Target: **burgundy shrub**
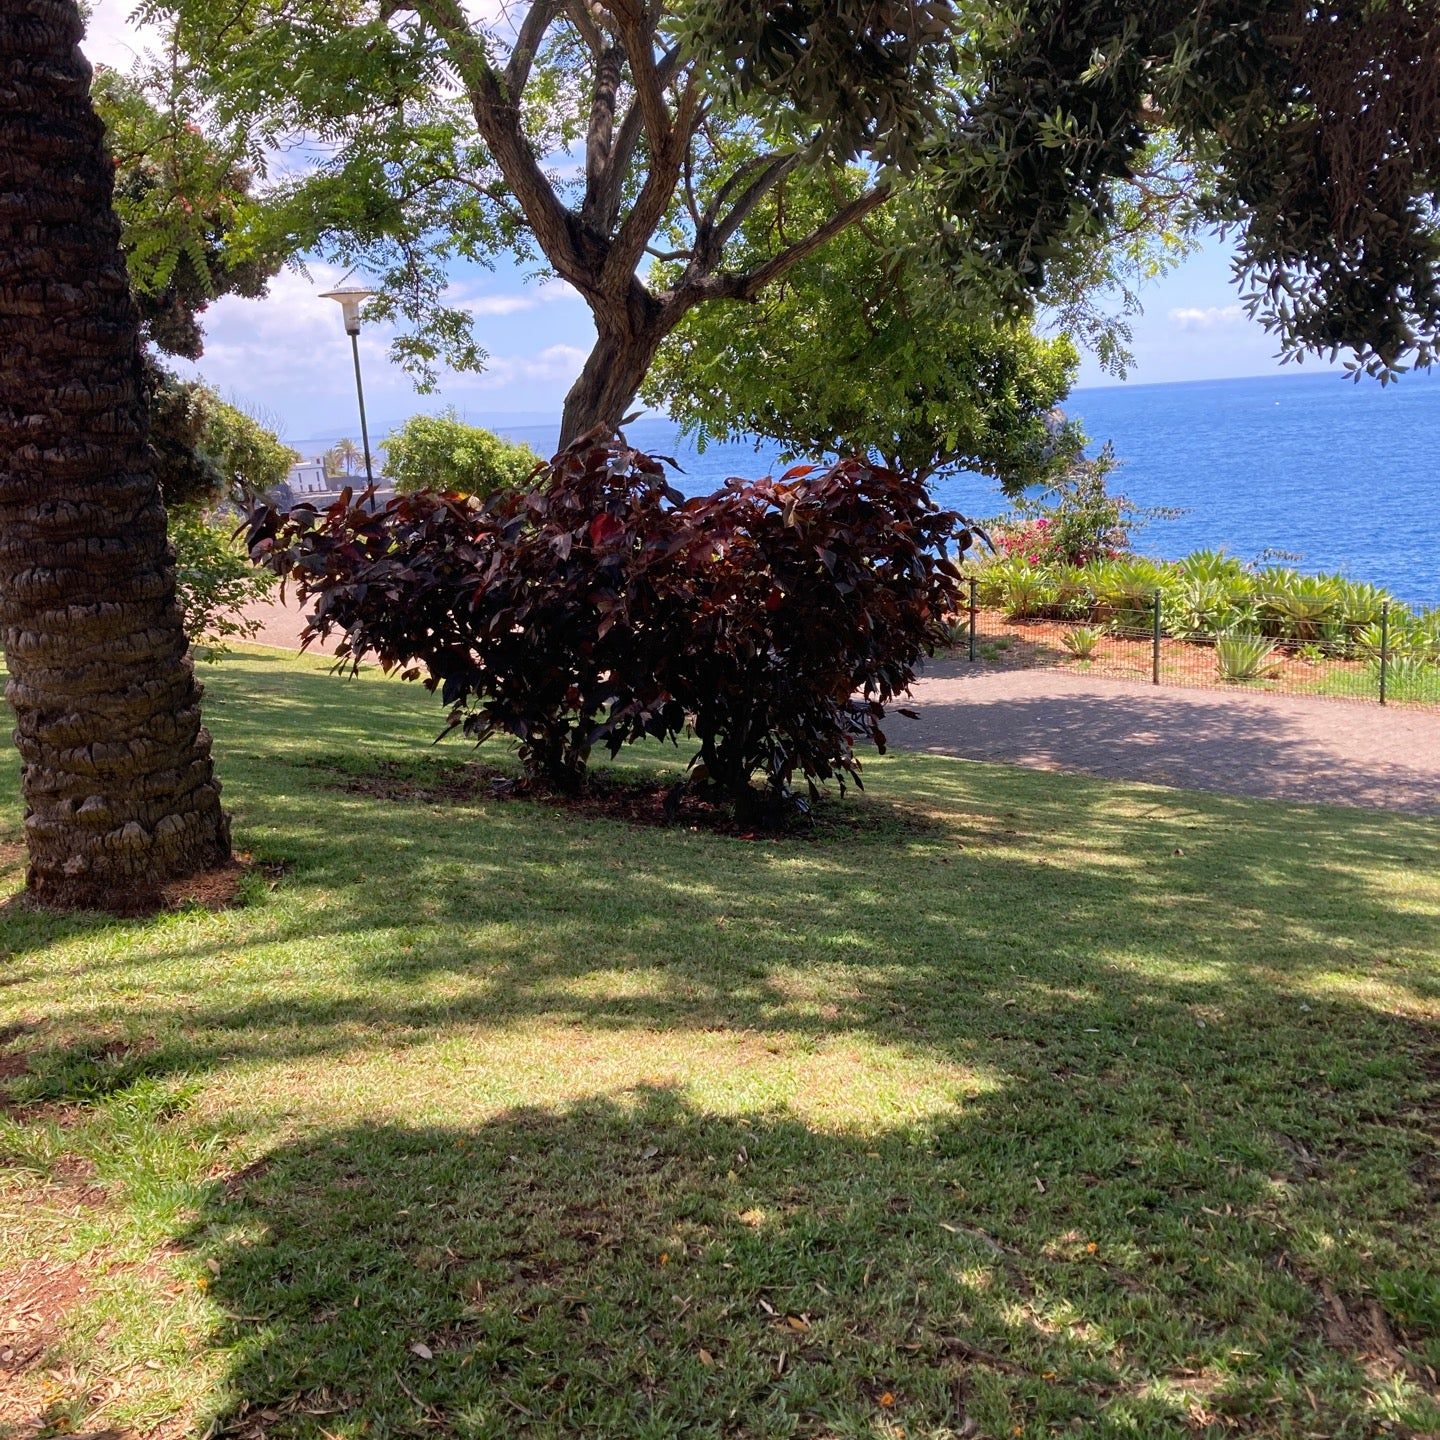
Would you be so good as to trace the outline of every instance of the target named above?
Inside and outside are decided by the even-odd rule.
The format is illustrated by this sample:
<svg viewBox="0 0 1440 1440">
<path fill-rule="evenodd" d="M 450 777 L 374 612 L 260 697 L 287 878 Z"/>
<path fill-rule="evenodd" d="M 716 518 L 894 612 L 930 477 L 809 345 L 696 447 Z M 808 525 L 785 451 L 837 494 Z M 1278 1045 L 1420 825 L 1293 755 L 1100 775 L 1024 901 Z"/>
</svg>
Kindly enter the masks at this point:
<svg viewBox="0 0 1440 1440">
<path fill-rule="evenodd" d="M 478 740 L 498 731 L 517 737 L 526 770 L 563 786 L 578 785 L 595 745 L 614 752 L 643 737 L 675 740 L 692 724 L 700 744 L 691 779 L 718 787 L 741 806 L 755 802 L 751 778 L 761 776 L 769 801 L 785 796 L 797 772 L 811 785 L 859 774 L 854 742 L 863 737 L 883 749 L 885 708 L 912 682 L 919 659 L 944 639 L 943 621 L 960 607 L 960 576 L 946 549 L 969 542 L 960 516 L 938 510 L 921 484 L 857 459 L 752 483 L 732 481 L 711 496 L 687 500 L 668 483 L 662 462 L 595 432 L 537 471 L 532 489 L 502 491 L 483 501 L 423 492 L 398 498 L 374 513 L 346 497 L 322 515 L 302 506 L 284 515 L 262 508 L 251 518 L 251 556 L 298 583 L 301 600 L 316 600 L 306 639 L 343 634 L 340 654 L 355 663 L 367 655 L 440 692 L 456 724 Z"/>
</svg>

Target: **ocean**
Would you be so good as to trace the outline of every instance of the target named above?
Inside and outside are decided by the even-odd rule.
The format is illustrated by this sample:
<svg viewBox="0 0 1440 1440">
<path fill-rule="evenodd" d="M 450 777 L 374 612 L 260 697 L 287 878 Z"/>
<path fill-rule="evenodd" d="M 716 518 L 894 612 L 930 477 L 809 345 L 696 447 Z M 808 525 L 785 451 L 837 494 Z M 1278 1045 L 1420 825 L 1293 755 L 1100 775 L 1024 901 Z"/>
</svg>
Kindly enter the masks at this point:
<svg viewBox="0 0 1440 1440">
<path fill-rule="evenodd" d="M 1065 408 L 1098 446 L 1109 440 L 1121 464 L 1111 485 L 1141 506 L 1180 509 L 1179 518 L 1152 521 L 1135 535 L 1135 549 L 1164 558 L 1177 558 L 1195 549 L 1221 548 L 1245 560 L 1291 564 L 1303 570 L 1335 572 L 1380 585 L 1411 605 L 1440 605 L 1440 375 L 1408 375 L 1384 389 L 1371 380 L 1357 385 L 1335 373 L 1292 372 L 1275 377 L 1075 390 Z M 751 477 L 771 472 L 780 463 L 773 448 L 743 444 L 712 446 L 701 455 L 667 419 L 645 418 L 626 429 L 631 442 L 650 452 L 671 456 L 681 465 L 677 488 L 700 494 L 732 475 Z M 1007 507 L 992 481 L 972 475 L 954 475 L 935 482 L 936 499 L 975 518 L 992 517 Z M 554 426 L 506 427 L 503 432 L 550 454 L 558 432 Z"/>
</svg>

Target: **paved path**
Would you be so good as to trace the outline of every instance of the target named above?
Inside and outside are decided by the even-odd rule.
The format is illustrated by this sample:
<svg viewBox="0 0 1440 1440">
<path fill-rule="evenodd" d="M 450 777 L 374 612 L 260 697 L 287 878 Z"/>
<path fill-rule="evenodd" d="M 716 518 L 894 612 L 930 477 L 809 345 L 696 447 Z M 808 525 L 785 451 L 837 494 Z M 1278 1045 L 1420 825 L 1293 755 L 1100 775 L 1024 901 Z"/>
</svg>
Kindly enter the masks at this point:
<svg viewBox="0 0 1440 1440">
<path fill-rule="evenodd" d="M 886 730 L 897 746 L 933 753 L 1187 788 L 1281 799 L 1440 814 L 1440 710 L 1388 707 L 1307 698 L 1175 689 L 1113 679 L 1091 678 L 1053 669 L 1001 670 L 949 658 L 928 666 L 913 695 L 918 721 L 893 715 Z M 297 649 L 302 621 L 296 609 L 263 602 L 246 611 L 263 622 L 257 643 Z"/>
<path fill-rule="evenodd" d="M 292 593 L 288 605 L 282 605 L 278 598 L 252 602 L 242 607 L 241 614 L 246 619 L 256 622 L 260 628 L 251 638 L 251 643 L 279 648 L 299 650 L 301 642 L 300 638 L 304 623 L 302 610 L 295 604 Z"/>
<path fill-rule="evenodd" d="M 1177 689 L 1115 679 L 1085 677 L 1053 669 L 1001 670 L 951 659 L 931 663 L 914 692 L 918 721 L 896 716 L 886 729 L 897 745 L 924 751 L 1187 788 L 1308 802 L 1440 813 L 1440 710 L 1381 706 L 1311 698 Z"/>
</svg>

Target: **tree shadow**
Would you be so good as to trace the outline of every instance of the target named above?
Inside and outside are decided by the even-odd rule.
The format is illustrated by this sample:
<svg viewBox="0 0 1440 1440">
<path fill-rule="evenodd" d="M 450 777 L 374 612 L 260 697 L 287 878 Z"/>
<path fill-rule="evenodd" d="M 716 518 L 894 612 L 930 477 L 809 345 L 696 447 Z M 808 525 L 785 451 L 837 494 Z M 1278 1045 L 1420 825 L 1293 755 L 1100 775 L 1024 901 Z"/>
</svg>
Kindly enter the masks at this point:
<svg viewBox="0 0 1440 1440">
<path fill-rule="evenodd" d="M 896 743 L 915 750 L 1216 792 L 1252 795 L 1301 802 L 1440 814 L 1440 766 L 1426 752 L 1440 749 L 1440 716 L 1359 708 L 1336 702 L 1289 703 L 1269 697 L 1145 689 L 1133 684 L 1036 673 L 1003 676 L 953 660 L 931 668 L 920 688 L 917 720 L 896 719 L 893 728 Z"/>
<path fill-rule="evenodd" d="M 566 1110 L 522 1109 L 471 1126 L 359 1125 L 284 1144 L 230 1182 L 213 1185 L 187 1238 L 222 1316 L 212 1343 L 228 1356 L 215 1434 L 291 1435 L 436 1433 L 481 1436 L 1043 1435 L 1072 1427 L 1090 1436 L 1351 1433 L 1379 1414 L 1374 1386 L 1384 1376 L 1401 1414 L 1420 1413 L 1406 1355 L 1346 1340 L 1284 1237 L 1288 1205 L 1260 1175 L 1227 1182 L 1224 1153 L 1131 1133 L 1101 1109 L 1095 1172 L 1062 1180 L 1052 1171 L 1057 1137 L 1044 1127 L 1013 1133 L 1000 1176 L 989 1170 L 1012 1097 L 997 1091 L 937 1128 L 854 1135 L 821 1132 L 783 1113 L 730 1116 L 699 1111 L 674 1092 L 653 1088 L 593 1098 Z M 1201 1193 L 1231 1197 L 1223 1211 L 1199 1208 Z"/>
<path fill-rule="evenodd" d="M 338 749 L 380 761 L 413 754 L 434 717 L 414 707 L 305 706 L 306 727 L 281 726 L 289 692 L 342 685 L 277 665 L 273 685 L 216 707 L 237 762 L 230 796 L 263 855 L 292 865 L 280 887 L 233 916 L 168 916 L 144 924 L 28 917 L 4 941 L 33 983 L 55 983 L 12 1097 L 88 1105 L 147 1081 L 208 1080 L 236 1135 L 302 1129 L 231 1180 L 198 1187 L 189 1242 L 211 1281 L 230 1369 L 216 1418 L 236 1434 L 872 1435 L 1041 1434 L 1072 1423 L 1088 1434 L 1371 1434 L 1382 1402 L 1398 1414 L 1406 1364 L 1338 1323 L 1360 1295 L 1383 1306 L 1408 1355 L 1434 1325 L 1433 1028 L 1440 908 L 1432 888 L 1394 883 L 1433 852 L 1433 823 L 1359 811 L 1294 809 L 896 755 L 873 764 L 874 791 L 928 819 L 912 834 L 869 831 L 801 848 L 646 830 L 515 800 L 432 808 L 331 792 L 316 762 Z M 527 1094 L 592 1097 L 498 1114 L 465 1088 L 514 1068 Z M 776 1074 L 798 1077 L 780 1101 L 749 1098 Z M 356 1091 L 346 1104 L 305 1092 L 332 1082 Z M 599 1074 L 576 1036 L 607 1055 Z"/>
<path fill-rule="evenodd" d="M 1348 1003 L 1343 1045 L 1385 1048 L 1402 1023 L 1369 993 L 1372 976 L 1423 1004 L 1439 996 L 1440 906 L 1414 895 L 1398 908 L 1386 874 L 1424 856 L 1434 839 L 1425 823 L 1337 810 L 1303 813 L 1216 798 L 1133 793 L 1119 806 L 1107 785 L 1065 777 L 997 777 L 975 767 L 896 760 L 882 763 L 903 775 L 905 803 L 928 823 L 898 838 L 883 827 L 800 847 L 772 847 L 702 834 L 648 831 L 527 801 L 478 801 L 441 810 L 325 792 L 319 804 L 306 799 L 326 782 L 307 754 L 271 764 L 269 777 L 288 794 L 251 800 L 280 829 L 290 874 L 242 916 L 246 950 L 278 956 L 295 946 L 344 960 L 322 979 L 279 966 L 279 977 L 215 966 L 235 944 L 230 927 L 169 917 L 144 927 L 33 915 L 9 944 L 39 978 L 41 956 L 57 939 L 114 933 L 129 942 L 85 962 L 91 980 L 143 975 L 153 965 L 202 967 L 210 977 L 197 995 L 155 996 L 140 1010 L 82 994 L 55 1030 L 59 1043 L 39 1059 L 32 1093 L 42 1099 L 249 1060 L 341 1054 L 424 1044 L 448 1028 L 500 1030 L 526 1019 L 621 1028 L 859 1034 L 932 1062 L 980 1064 L 997 1043 L 1041 1041 L 1052 1026 L 1141 1009 L 1150 1031 L 1139 1044 L 1174 1044 L 1200 1061 L 1238 1035 L 1262 1037 L 1277 1004 L 1320 1016 L 1338 995 Z M 146 1045 L 95 1065 L 118 1024 L 143 1027 Z M 1196 1039 L 1197 1006 L 1224 1018 Z"/>
</svg>

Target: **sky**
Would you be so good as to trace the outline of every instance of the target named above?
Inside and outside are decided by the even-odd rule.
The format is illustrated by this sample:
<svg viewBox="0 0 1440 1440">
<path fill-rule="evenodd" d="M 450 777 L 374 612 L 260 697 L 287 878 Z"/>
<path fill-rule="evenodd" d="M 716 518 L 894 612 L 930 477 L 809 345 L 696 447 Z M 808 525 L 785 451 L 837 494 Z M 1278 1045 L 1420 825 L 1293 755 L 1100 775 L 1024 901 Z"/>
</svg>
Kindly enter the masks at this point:
<svg viewBox="0 0 1440 1440">
<path fill-rule="evenodd" d="M 376 440 L 413 413 L 453 406 L 467 419 L 494 424 L 538 422 L 557 418 L 565 392 L 578 371 L 594 334 L 588 311 L 576 293 L 561 282 L 535 280 L 503 261 L 491 272 L 471 267 L 452 274 L 456 298 L 476 316 L 475 332 L 488 357 L 484 374 L 443 373 L 436 393 L 418 396 L 409 377 L 389 360 L 389 333 L 371 326 L 361 336 L 361 355 L 372 436 Z M 322 263 L 278 275 L 264 300 L 221 299 L 206 315 L 206 353 L 194 370 L 228 399 L 264 419 L 292 444 L 355 432 L 354 374 L 338 307 L 320 296 L 343 279 L 339 271 Z M 1280 373 L 1274 341 L 1244 315 L 1230 277 L 1228 251 L 1216 240 L 1145 289 L 1143 314 L 1132 318 L 1134 363 L 1123 383 L 1104 373 L 1090 355 L 1083 361 L 1077 388 L 1118 383 L 1141 385 Z M 96 0 L 84 48 L 91 61 L 128 69 L 153 36 L 129 19 L 137 0 Z"/>
</svg>

